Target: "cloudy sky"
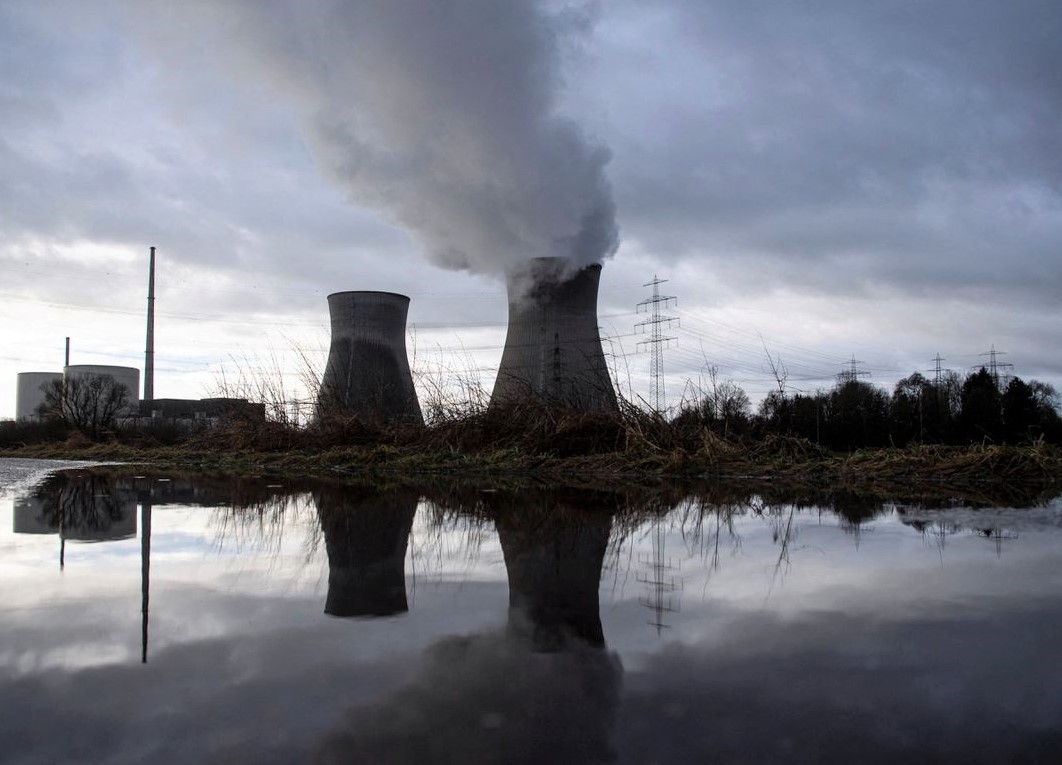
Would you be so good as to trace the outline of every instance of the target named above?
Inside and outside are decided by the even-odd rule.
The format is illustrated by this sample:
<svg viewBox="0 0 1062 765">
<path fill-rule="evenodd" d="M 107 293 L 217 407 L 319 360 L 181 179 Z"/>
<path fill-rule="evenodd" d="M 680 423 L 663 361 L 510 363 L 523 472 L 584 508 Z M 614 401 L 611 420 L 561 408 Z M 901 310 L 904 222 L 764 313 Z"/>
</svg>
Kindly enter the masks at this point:
<svg viewBox="0 0 1062 765">
<path fill-rule="evenodd" d="M 322 366 L 328 342 L 326 294 L 341 290 L 392 290 L 410 295 L 410 351 L 425 380 L 492 382 L 504 339 L 506 301 L 500 273 L 527 256 L 562 255 L 581 263 L 604 259 L 599 314 L 623 393 L 648 397 L 648 356 L 637 353 L 636 306 L 657 274 L 680 322 L 664 359 L 670 404 L 712 364 L 757 399 L 773 385 L 767 351 L 787 369 L 790 389 L 824 388 L 853 356 L 874 383 L 887 386 L 943 356 L 943 366 L 966 372 L 994 346 L 1020 375 L 1062 384 L 1062 9 L 1057 0 L 806 0 L 604 0 L 600 2 L 453 0 L 306 1 L 0 0 L 0 417 L 13 417 L 16 373 L 60 369 L 65 335 L 72 337 L 72 362 L 142 366 L 148 246 L 159 247 L 156 396 L 195 397 L 238 388 L 241 377 L 280 379 L 296 398 L 306 364 Z"/>
</svg>

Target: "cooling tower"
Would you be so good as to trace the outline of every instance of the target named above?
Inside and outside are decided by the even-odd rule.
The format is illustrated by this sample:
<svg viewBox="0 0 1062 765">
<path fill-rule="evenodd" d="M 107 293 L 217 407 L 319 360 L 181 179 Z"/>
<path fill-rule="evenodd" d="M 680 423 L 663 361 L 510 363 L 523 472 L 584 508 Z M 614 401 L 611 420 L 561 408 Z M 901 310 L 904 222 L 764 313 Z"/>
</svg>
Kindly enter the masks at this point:
<svg viewBox="0 0 1062 765">
<path fill-rule="evenodd" d="M 126 403 L 118 413 L 121 416 L 136 416 L 139 412 L 140 372 L 138 368 L 130 367 L 103 365 L 69 365 L 64 368 L 64 374 L 67 380 L 87 379 L 93 377 L 108 377 L 127 388 Z"/>
<path fill-rule="evenodd" d="M 39 419 L 38 410 L 45 400 L 44 386 L 50 386 L 54 381 L 63 379 L 61 373 L 55 372 L 29 372 L 17 374 L 16 401 L 16 421 L 35 421 Z"/>
<path fill-rule="evenodd" d="M 565 258 L 536 258 L 525 267 L 508 275 L 509 320 L 506 341 L 491 399 L 492 405 L 533 401 L 552 406 L 570 407 L 585 411 L 610 411 L 616 409 L 616 398 L 601 347 L 597 316 L 597 297 L 601 265 L 591 265 L 572 274 L 564 272 Z"/>
<path fill-rule="evenodd" d="M 373 421 L 391 421 L 422 422 L 422 416 L 413 383 L 405 346 L 405 332 L 409 298 L 400 294 L 371 291 L 348 291 L 328 295 L 328 301 L 331 324 L 331 344 L 318 402 L 318 414 L 336 412 L 355 415 Z"/>
<path fill-rule="evenodd" d="M 324 538 L 329 568 L 325 613 L 337 617 L 394 615 L 408 611 L 406 594 L 404 565 L 408 541 L 420 495 L 400 492 L 372 493 L 357 497 L 351 489 L 325 489 L 313 493 Z"/>
</svg>

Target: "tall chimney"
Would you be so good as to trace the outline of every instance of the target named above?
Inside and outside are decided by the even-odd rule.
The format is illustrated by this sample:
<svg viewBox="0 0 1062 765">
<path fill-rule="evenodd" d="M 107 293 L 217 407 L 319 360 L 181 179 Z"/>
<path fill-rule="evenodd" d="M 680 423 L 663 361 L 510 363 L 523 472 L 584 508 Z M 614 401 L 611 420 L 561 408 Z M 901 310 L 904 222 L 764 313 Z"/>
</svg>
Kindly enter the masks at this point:
<svg viewBox="0 0 1062 765">
<path fill-rule="evenodd" d="M 616 397 L 602 351 L 597 316 L 597 297 L 601 267 L 595 263 L 572 274 L 566 272 L 564 258 L 536 258 L 520 269 L 509 273 L 507 283 L 509 310 L 507 337 L 491 399 L 492 405 L 532 401 L 551 406 L 569 407 L 585 411 L 616 411 Z"/>
<path fill-rule="evenodd" d="M 371 291 L 348 291 L 328 295 L 328 301 L 331 324 L 331 343 L 317 406 L 317 415 L 333 413 L 352 415 L 379 422 L 401 421 L 418 423 L 423 421 L 406 353 L 405 336 L 409 297 L 395 293 Z"/>
<path fill-rule="evenodd" d="M 147 320 L 143 399 L 149 402 L 153 400 L 154 358 L 154 303 L 155 297 L 154 293 L 155 281 L 155 248 L 150 246 L 148 291 L 147 302 Z"/>
</svg>

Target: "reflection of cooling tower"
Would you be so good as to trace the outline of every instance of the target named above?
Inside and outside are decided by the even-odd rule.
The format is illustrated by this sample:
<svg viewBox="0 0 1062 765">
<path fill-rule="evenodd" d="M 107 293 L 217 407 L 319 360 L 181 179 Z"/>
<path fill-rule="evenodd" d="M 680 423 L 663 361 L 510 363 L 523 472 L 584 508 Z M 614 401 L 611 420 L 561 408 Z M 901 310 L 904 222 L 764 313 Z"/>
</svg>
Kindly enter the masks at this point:
<svg viewBox="0 0 1062 765">
<path fill-rule="evenodd" d="M 324 536 L 329 566 L 328 591 L 324 613 L 340 617 L 363 616 L 385 616 L 407 611 L 404 568 L 406 549 L 419 498 L 417 494 L 399 493 L 374 494 L 357 496 L 352 489 L 314 492 L 314 496 Z"/>
<path fill-rule="evenodd" d="M 413 384 L 405 347 L 405 332 L 409 298 L 395 293 L 367 291 L 337 292 L 328 296 L 331 325 L 331 344 L 318 402 L 318 413 L 339 412 L 377 421 L 403 421 L 422 422 L 422 416 Z"/>
<path fill-rule="evenodd" d="M 601 265 L 591 265 L 570 276 L 564 272 L 565 260 L 560 258 L 538 258 L 529 262 L 526 268 L 508 275 L 509 318 L 506 342 L 491 400 L 492 404 L 507 404 L 530 400 L 588 411 L 616 410 L 616 398 L 602 352 L 597 319 L 597 296 Z"/>
<path fill-rule="evenodd" d="M 595 646 L 604 645 L 604 639 L 599 610 L 599 586 L 603 562 L 611 528 L 611 514 L 604 512 L 577 512 L 582 506 L 576 497 L 560 499 L 548 495 L 532 509 L 515 504 L 492 513 L 502 548 L 508 577 L 510 610 L 509 629 L 511 635 L 528 640 L 536 651 L 560 650 L 573 637 Z"/>
</svg>

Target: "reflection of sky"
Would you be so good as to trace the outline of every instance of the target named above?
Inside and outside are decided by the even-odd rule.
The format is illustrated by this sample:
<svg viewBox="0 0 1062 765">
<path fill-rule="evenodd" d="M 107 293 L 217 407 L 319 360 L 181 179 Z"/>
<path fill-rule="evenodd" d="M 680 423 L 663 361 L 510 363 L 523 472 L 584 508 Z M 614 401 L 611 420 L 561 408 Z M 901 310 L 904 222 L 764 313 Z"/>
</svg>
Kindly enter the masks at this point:
<svg viewBox="0 0 1062 765">
<path fill-rule="evenodd" d="M 301 495 L 287 502 L 277 524 L 243 522 L 227 508 L 155 505 L 152 516 L 150 662 L 140 666 L 140 539 L 66 546 L 66 570 L 59 572 L 57 536 L 13 535 L 10 497 L 0 498 L 0 617 L 4 625 L 0 662 L 1 750 L 34 759 L 135 761 L 164 753 L 167 761 L 289 762 L 330 730 L 346 745 L 362 736 L 373 715 L 346 718 L 348 708 L 414 698 L 433 714 L 528 669 L 498 647 L 508 602 L 504 558 L 491 526 L 461 518 L 435 523 L 421 503 L 404 562 L 410 613 L 382 619 L 337 619 L 323 615 L 328 566 L 311 498 Z M 1062 631 L 1062 540 L 1058 505 L 1029 511 L 989 511 L 1021 531 L 997 544 L 966 529 L 940 540 L 904 524 L 894 512 L 864 523 L 857 532 L 829 512 L 781 510 L 778 516 L 737 515 L 728 529 L 711 514 L 696 523 L 676 512 L 661 521 L 676 607 L 659 636 L 644 602 L 648 587 L 640 578 L 653 554 L 649 524 L 613 540 L 601 577 L 601 616 L 608 647 L 624 667 L 617 739 L 622 761 L 681 762 L 695 756 L 739 750 L 754 735 L 782 748 L 759 753 L 776 757 L 816 710 L 833 711 L 843 734 L 847 720 L 886 719 L 913 736 L 921 714 L 939 726 L 943 741 L 970 721 L 1057 733 L 1062 714 L 1062 653 L 1056 638 Z M 979 511 L 926 511 L 919 518 L 971 527 Z M 417 729 L 463 750 L 462 717 L 448 733 L 419 721 Z M 862 732 L 893 756 L 904 748 L 872 726 Z M 738 712 L 776 718 L 777 732 L 762 733 Z M 698 744 L 692 732 L 710 729 L 716 749 Z M 375 734 L 401 738 L 409 732 L 396 722 Z M 47 734 L 43 720 L 67 730 L 62 742 Z M 451 636 L 479 635 L 458 651 Z M 526 693 L 549 693 L 522 675 Z M 469 670 L 484 674 L 474 684 L 464 685 Z M 493 726 L 505 708 L 482 717 Z M 436 685 L 454 685 L 443 698 Z M 714 723 L 727 719 L 726 735 Z"/>
</svg>

